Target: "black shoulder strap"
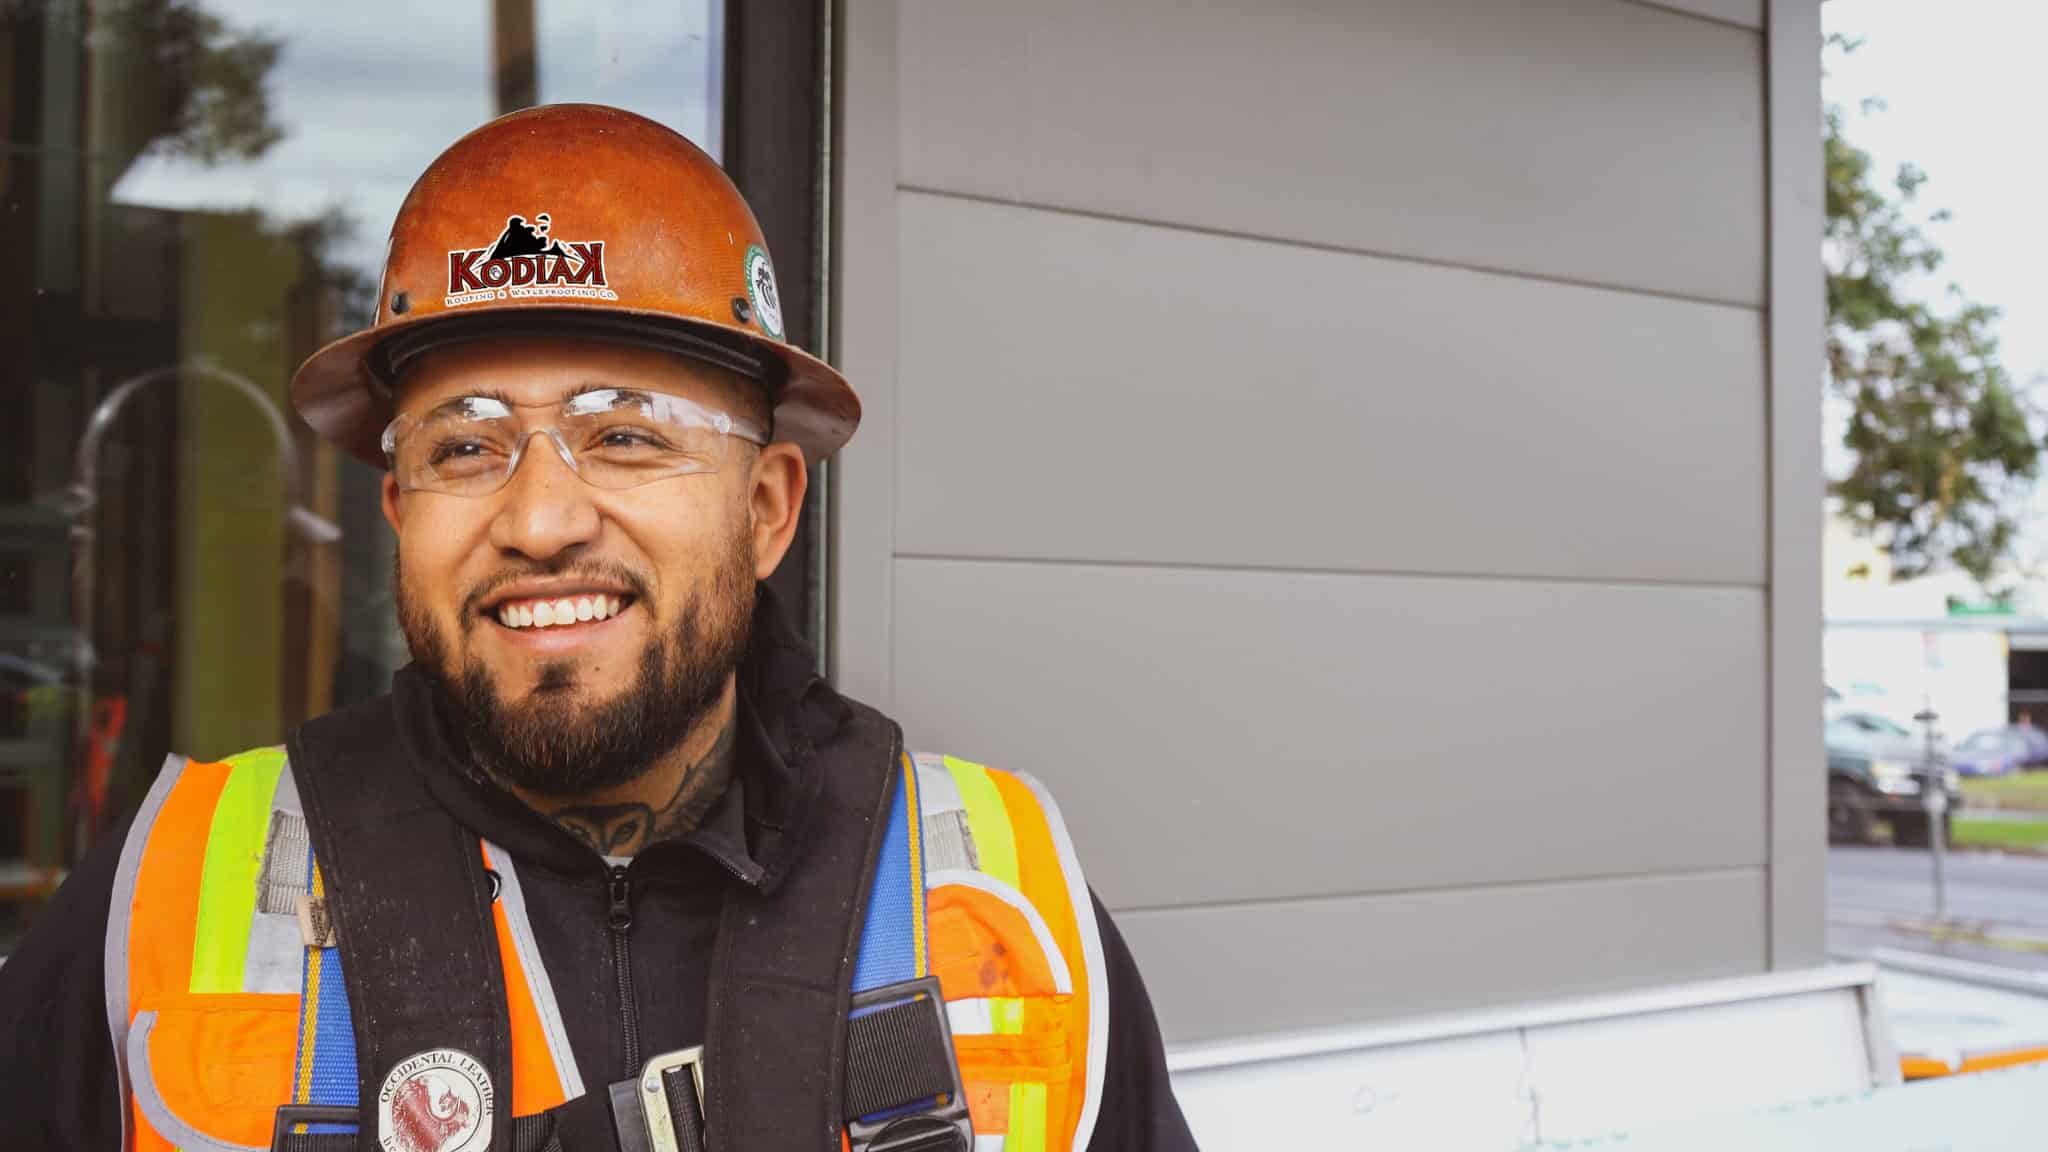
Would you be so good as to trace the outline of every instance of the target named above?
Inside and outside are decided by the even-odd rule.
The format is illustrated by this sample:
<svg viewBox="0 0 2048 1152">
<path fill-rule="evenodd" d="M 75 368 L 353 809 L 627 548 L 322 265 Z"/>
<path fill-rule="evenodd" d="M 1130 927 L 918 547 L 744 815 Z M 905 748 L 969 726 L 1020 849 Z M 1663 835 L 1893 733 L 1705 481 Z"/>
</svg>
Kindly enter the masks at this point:
<svg viewBox="0 0 2048 1152">
<path fill-rule="evenodd" d="M 495 1093 L 490 1152 L 507 1152 L 512 1138 L 509 1024 L 496 934 L 490 918 L 491 884 L 474 838 L 428 794 L 403 748 L 390 696 L 307 722 L 287 744 L 337 937 L 355 1032 L 359 1089 L 358 1149 L 378 1152 L 377 1093 L 393 1067 L 415 1054 L 457 1048 L 484 1065 Z"/>
<path fill-rule="evenodd" d="M 734 886 L 725 903 L 712 970 L 704 1073 L 710 1147 L 718 1152 L 818 1152 L 839 1147 L 845 1119 L 841 1074 L 852 973 L 870 884 L 903 751 L 900 729 L 880 714 L 854 704 L 840 731 L 816 750 L 815 770 L 808 775 L 820 793 L 797 810 L 805 813 L 801 853 L 780 883 L 765 893 Z"/>
</svg>

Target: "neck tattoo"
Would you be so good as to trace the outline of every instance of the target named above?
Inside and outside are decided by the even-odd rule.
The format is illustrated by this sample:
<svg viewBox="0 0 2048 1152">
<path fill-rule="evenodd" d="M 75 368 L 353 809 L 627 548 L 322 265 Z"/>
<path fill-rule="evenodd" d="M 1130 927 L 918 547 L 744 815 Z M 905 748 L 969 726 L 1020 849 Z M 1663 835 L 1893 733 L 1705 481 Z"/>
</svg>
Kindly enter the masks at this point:
<svg viewBox="0 0 2048 1152">
<path fill-rule="evenodd" d="M 603 856 L 632 856 L 659 841 L 687 834 L 699 825 L 715 801 L 723 794 L 731 778 L 735 724 L 729 719 L 705 755 L 683 770 L 672 793 L 659 804 L 636 802 L 573 805 L 544 811 L 551 819 Z"/>
</svg>

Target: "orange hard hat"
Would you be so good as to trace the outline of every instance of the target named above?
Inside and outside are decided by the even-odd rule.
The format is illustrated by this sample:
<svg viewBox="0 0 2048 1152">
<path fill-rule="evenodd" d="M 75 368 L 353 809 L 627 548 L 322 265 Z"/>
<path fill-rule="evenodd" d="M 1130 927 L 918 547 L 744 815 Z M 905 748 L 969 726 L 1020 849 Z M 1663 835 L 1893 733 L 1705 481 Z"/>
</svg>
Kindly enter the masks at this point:
<svg viewBox="0 0 2048 1152">
<path fill-rule="evenodd" d="M 736 188 L 711 158 L 675 131 L 636 114 L 592 104 L 532 107 L 497 119 L 464 136 L 439 156 L 410 190 L 392 228 L 373 326 L 325 346 L 301 365 L 292 382 L 292 401 L 310 426 L 353 455 L 382 468 L 381 432 L 393 416 L 393 385 L 410 358 L 444 342 L 509 331 L 548 331 L 669 349 L 737 371 L 762 385 L 773 403 L 774 439 L 795 443 L 813 463 L 844 444 L 858 424 L 861 406 L 852 388 L 832 367 L 785 342 L 781 301 L 761 230 Z"/>
</svg>

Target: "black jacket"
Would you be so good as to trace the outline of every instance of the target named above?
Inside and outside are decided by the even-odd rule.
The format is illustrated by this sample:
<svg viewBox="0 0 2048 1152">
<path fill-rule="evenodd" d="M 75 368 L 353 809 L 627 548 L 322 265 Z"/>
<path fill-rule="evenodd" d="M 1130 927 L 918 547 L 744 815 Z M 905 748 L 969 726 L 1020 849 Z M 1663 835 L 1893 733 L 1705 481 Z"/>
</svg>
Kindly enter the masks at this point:
<svg viewBox="0 0 2048 1152">
<path fill-rule="evenodd" d="M 633 935 L 629 981 L 615 973 L 609 923 L 615 877 L 595 852 L 473 771 L 424 676 L 406 668 L 370 714 L 392 716 L 429 792 L 458 822 L 506 849 L 518 862 L 530 920 L 587 1088 L 637 1075 L 633 1059 L 704 1042 L 712 949 L 725 885 L 758 884 L 800 846 L 802 821 L 788 819 L 787 798 L 804 794 L 804 732 L 846 704 L 812 672 L 811 656 L 764 594 L 740 680 L 740 729 L 734 784 L 693 834 L 647 848 L 628 869 Z M 101 1149 L 119 1145 L 119 1107 L 103 991 L 103 949 L 113 877 L 126 824 L 98 843 L 40 917 L 23 946 L 0 968 L 0 1108 L 10 1149 Z M 1149 1001 L 1127 948 L 1098 902 L 1110 1004 L 1106 1083 L 1091 1149 L 1178 1150 L 1195 1147 L 1168 1083 L 1161 1040 Z"/>
</svg>

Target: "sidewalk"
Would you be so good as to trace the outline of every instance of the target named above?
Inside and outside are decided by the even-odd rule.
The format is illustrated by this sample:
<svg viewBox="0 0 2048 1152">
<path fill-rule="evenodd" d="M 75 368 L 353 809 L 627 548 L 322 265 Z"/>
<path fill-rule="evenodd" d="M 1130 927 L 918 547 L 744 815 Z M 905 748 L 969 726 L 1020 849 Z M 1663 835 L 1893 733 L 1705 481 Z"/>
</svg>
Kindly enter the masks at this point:
<svg viewBox="0 0 2048 1152">
<path fill-rule="evenodd" d="M 1958 1068 L 1965 1060 L 2024 1049 L 2048 1047 L 2048 974 L 1900 950 L 1880 948 L 1870 958 L 1880 966 L 1880 985 L 1892 1027 L 1895 1047 L 1901 1056 L 1921 1056 Z"/>
</svg>

